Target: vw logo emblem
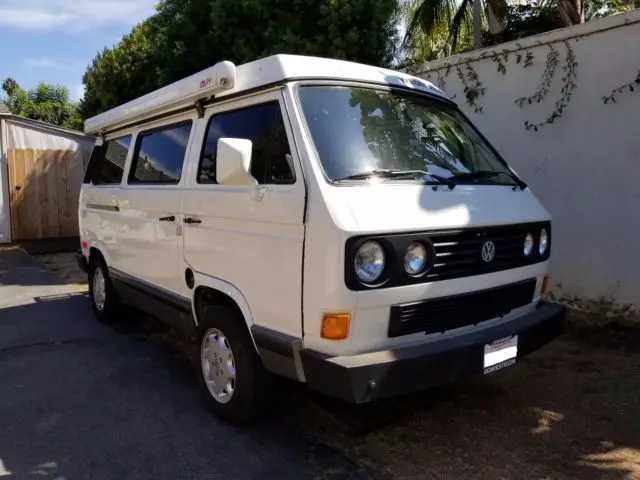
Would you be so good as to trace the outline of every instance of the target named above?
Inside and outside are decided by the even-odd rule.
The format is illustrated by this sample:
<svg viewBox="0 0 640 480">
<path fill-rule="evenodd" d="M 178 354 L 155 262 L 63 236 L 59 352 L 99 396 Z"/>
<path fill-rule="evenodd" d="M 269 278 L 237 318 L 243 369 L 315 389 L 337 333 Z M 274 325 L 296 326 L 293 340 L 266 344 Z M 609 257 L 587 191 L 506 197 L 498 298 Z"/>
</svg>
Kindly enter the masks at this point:
<svg viewBox="0 0 640 480">
<path fill-rule="evenodd" d="M 492 241 L 488 241 L 483 244 L 481 251 L 481 255 L 484 262 L 487 263 L 491 262 L 494 258 L 495 254 L 495 245 Z"/>
</svg>

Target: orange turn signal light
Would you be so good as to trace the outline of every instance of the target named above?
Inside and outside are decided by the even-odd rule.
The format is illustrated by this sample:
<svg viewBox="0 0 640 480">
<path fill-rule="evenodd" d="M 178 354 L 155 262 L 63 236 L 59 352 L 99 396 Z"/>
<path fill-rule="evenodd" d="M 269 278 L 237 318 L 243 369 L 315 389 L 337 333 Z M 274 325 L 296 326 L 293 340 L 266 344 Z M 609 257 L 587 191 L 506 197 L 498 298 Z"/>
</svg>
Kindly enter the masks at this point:
<svg viewBox="0 0 640 480">
<path fill-rule="evenodd" d="M 547 275 L 545 275 L 542 281 L 541 290 L 541 295 L 543 295 L 546 293 L 547 293 L 549 281 L 549 276 Z"/>
<path fill-rule="evenodd" d="M 350 318 L 350 313 L 342 312 L 337 313 L 324 313 L 322 318 L 321 337 L 325 339 L 334 340 L 342 340 L 347 338 L 349 334 Z"/>
</svg>

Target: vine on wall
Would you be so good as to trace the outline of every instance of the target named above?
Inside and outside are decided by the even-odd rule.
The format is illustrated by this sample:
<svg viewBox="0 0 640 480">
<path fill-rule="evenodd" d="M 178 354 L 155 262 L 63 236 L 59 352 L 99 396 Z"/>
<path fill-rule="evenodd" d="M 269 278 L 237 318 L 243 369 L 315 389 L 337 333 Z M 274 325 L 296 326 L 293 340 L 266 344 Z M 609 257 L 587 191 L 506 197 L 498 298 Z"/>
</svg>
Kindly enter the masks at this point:
<svg viewBox="0 0 640 480">
<path fill-rule="evenodd" d="M 616 104 L 616 95 L 622 94 L 626 90 L 633 92 L 637 89 L 640 89 L 640 70 L 635 79 L 631 82 L 623 84 L 619 86 L 612 90 L 610 94 L 602 97 L 604 104 L 606 104 L 610 101 Z"/>
<path fill-rule="evenodd" d="M 472 60 L 459 60 L 457 64 L 447 63 L 438 69 L 427 74 L 427 79 L 431 78 L 432 73 L 437 74 L 437 87 L 444 91 L 447 84 L 446 79 L 453 67 L 462 85 L 466 104 L 476 113 L 483 113 L 483 106 L 479 105 L 479 99 L 485 95 L 485 88 L 472 64 L 484 59 L 490 59 L 496 64 L 498 73 L 506 75 L 510 53 L 515 55 L 515 63 L 525 68 L 529 68 L 534 64 L 535 56 L 531 49 L 524 50 L 520 44 L 516 44 L 517 49 L 512 50 L 504 49 L 500 51 L 487 51 Z M 573 94 L 577 87 L 577 58 L 568 40 L 564 40 L 566 56 L 562 66 L 563 75 L 560 96 L 555 102 L 553 110 L 545 120 L 538 122 L 526 121 L 524 125 L 526 130 L 536 132 L 542 127 L 552 124 L 561 118 L 572 99 Z M 540 103 L 548 97 L 556 74 L 557 68 L 561 63 L 559 51 L 549 42 L 544 69 L 540 83 L 534 94 L 530 96 L 518 97 L 513 101 L 522 108 L 533 103 Z M 602 97 L 604 103 L 616 103 L 616 97 L 626 92 L 634 92 L 640 89 L 640 70 L 635 79 L 613 89 L 610 94 Z M 585 35 L 581 35 L 570 39 L 576 42 Z"/>
<path fill-rule="evenodd" d="M 495 52 L 491 57 L 492 61 L 494 61 L 497 65 L 497 71 L 503 75 L 505 75 L 507 71 L 506 67 L 506 63 L 508 62 L 509 55 L 509 51 L 505 49 L 501 54 Z"/>
<path fill-rule="evenodd" d="M 542 122 L 536 123 L 525 121 L 525 129 L 535 131 L 547 124 L 552 124 L 557 119 L 561 117 L 565 109 L 570 102 L 574 91 L 577 87 L 576 82 L 577 75 L 576 70 L 578 64 L 574 52 L 567 40 L 564 43 L 567 50 L 567 54 L 565 63 L 562 68 L 564 72 L 564 76 L 562 77 L 563 85 L 561 91 L 561 98 L 555 102 L 554 109 L 548 118 Z"/>
<path fill-rule="evenodd" d="M 532 104 L 533 102 L 540 103 L 545 98 L 549 91 L 559 60 L 559 55 L 556 49 L 551 45 L 549 45 L 549 50 L 545 64 L 545 68 L 540 85 L 537 90 L 532 96 L 526 97 L 520 97 L 515 100 L 515 103 L 521 107 L 525 104 Z"/>
<path fill-rule="evenodd" d="M 477 105 L 477 99 L 482 96 L 484 96 L 485 88 L 480 81 L 477 73 L 473 68 L 470 63 L 465 64 L 466 75 L 459 66 L 456 66 L 456 70 L 464 89 L 463 89 L 468 105 L 473 108 L 475 113 L 482 113 L 484 107 Z"/>
<path fill-rule="evenodd" d="M 531 67 L 533 64 L 534 56 L 533 54 L 529 49 L 525 54 L 524 60 L 525 59 L 523 66 L 526 68 Z M 521 63 L 523 57 L 523 53 L 518 53 L 516 56 L 516 63 L 519 64 Z"/>
</svg>

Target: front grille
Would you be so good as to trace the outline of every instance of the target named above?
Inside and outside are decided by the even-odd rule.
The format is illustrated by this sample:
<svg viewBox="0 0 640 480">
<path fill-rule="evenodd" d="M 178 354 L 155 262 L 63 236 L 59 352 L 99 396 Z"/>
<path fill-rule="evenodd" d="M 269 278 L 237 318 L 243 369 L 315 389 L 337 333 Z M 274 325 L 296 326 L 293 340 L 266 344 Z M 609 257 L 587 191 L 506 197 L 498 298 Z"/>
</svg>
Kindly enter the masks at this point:
<svg viewBox="0 0 640 480">
<path fill-rule="evenodd" d="M 544 259 L 535 254 L 528 258 L 523 253 L 524 240 L 527 233 L 532 233 L 537 242 L 541 228 L 546 225 L 525 225 L 476 228 L 453 232 L 440 232 L 429 234 L 429 238 L 433 244 L 435 252 L 435 259 L 433 267 L 426 276 L 426 281 L 434 281 L 458 278 L 501 271 L 521 267 Z M 482 259 L 482 248 L 486 241 L 494 242 L 495 250 L 495 255 L 490 261 L 486 262 Z M 537 253 L 537 244 L 533 251 Z"/>
<path fill-rule="evenodd" d="M 359 291 L 435 282 L 486 274 L 528 266 L 549 260 L 551 245 L 551 224 L 547 221 L 507 225 L 479 227 L 451 230 L 434 230 L 418 232 L 355 236 L 348 239 L 345 245 L 345 285 L 351 290 Z M 365 285 L 356 277 L 353 261 L 359 247 L 368 240 L 378 241 L 383 248 L 388 262 L 376 285 Z M 428 267 L 425 274 L 411 276 L 404 270 L 404 258 L 408 247 L 415 242 L 423 243 L 428 253 Z M 542 229 L 546 229 L 549 244 L 541 256 L 538 243 Z M 526 256 L 524 252 L 524 242 L 528 232 L 533 236 L 534 244 L 530 255 Z M 483 258 L 483 247 L 493 245 L 493 256 Z"/>
<path fill-rule="evenodd" d="M 443 332 L 457 328 L 478 324 L 485 321 L 508 314 L 512 310 L 530 303 L 535 295 L 536 279 L 529 279 L 524 281 L 490 289 L 407 304 L 391 306 L 388 337 L 396 337 L 418 332 L 423 332 L 427 334 Z"/>
</svg>

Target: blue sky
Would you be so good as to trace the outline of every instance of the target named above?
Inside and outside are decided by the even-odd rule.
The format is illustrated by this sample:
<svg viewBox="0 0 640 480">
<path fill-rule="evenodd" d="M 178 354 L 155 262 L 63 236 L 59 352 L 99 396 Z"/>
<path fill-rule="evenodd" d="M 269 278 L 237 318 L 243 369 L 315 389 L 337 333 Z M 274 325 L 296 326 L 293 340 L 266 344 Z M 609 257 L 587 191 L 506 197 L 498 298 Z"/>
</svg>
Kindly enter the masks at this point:
<svg viewBox="0 0 640 480">
<path fill-rule="evenodd" d="M 0 0 L 0 81 L 8 77 L 14 77 L 22 88 L 31 89 L 40 81 L 68 86 L 73 100 L 78 100 L 82 94 L 82 75 L 96 54 L 106 46 L 112 46 L 138 22 L 154 13 L 154 6 L 157 0 Z"/>
</svg>

